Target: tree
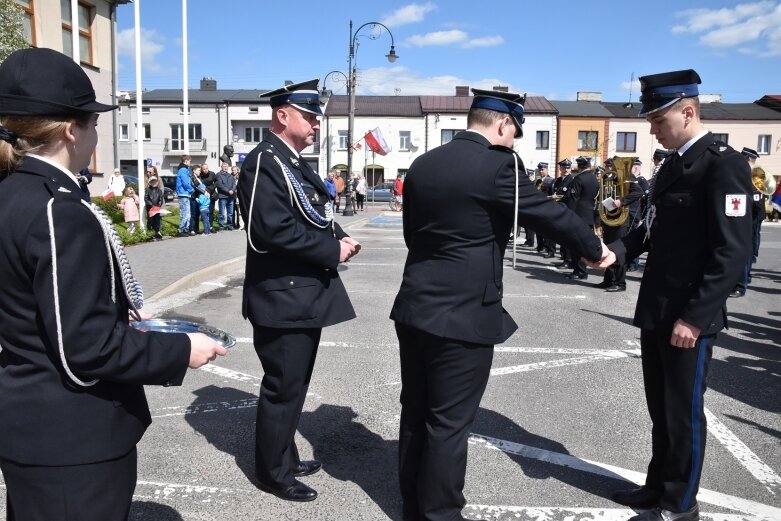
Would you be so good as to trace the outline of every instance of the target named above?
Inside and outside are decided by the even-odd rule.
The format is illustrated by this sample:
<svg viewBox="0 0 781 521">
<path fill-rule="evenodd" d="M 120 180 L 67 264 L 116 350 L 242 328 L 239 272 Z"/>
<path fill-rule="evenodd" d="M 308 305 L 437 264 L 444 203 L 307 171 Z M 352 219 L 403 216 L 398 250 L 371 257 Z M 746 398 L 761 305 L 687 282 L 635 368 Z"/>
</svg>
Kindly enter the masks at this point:
<svg viewBox="0 0 781 521">
<path fill-rule="evenodd" d="M 29 47 L 29 42 L 25 39 L 23 31 L 23 14 L 19 6 L 15 0 L 0 0 L 0 63 L 6 59 L 10 54 L 16 50 Z"/>
</svg>

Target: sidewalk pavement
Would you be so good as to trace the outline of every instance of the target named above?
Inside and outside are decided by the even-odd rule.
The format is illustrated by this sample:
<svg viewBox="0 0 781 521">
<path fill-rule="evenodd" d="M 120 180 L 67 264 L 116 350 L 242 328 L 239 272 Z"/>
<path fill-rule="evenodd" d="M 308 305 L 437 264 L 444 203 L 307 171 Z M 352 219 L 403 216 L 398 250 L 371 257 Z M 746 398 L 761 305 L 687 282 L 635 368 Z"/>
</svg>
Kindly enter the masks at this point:
<svg viewBox="0 0 781 521">
<path fill-rule="evenodd" d="M 145 243 L 127 247 L 126 250 L 133 272 L 142 285 L 146 301 L 158 299 L 197 285 L 203 281 L 244 269 L 246 250 L 246 232 L 241 230 L 215 232 L 208 236 L 200 235 L 192 237 L 168 237 L 162 241 Z M 349 217 L 337 213 L 336 221 L 345 229 L 383 214 L 387 209 L 387 203 L 376 203 L 375 206 Z"/>
</svg>

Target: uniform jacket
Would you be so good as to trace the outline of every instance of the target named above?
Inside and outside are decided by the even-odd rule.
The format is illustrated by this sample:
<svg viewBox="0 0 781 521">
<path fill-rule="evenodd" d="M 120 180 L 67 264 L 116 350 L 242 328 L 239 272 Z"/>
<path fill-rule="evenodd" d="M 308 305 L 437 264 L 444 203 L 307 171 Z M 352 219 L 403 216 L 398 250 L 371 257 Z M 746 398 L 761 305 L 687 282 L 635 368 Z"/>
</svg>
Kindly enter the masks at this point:
<svg viewBox="0 0 781 521">
<path fill-rule="evenodd" d="M 287 166 L 301 185 L 310 203 L 319 214 L 324 215 L 329 194 L 322 180 L 302 158 L 296 158 L 288 146 L 276 135 L 271 134 L 248 154 L 242 165 L 238 194 L 241 211 L 245 222 L 248 241 L 242 311 L 244 316 L 260 326 L 280 328 L 318 328 L 349 320 L 355 316 L 345 289 L 337 273 L 340 251 L 339 239 L 348 236 L 335 221 L 323 229 L 310 224 L 299 209 L 297 200 L 289 191 L 285 176 L 277 160 Z"/>
<path fill-rule="evenodd" d="M 476 132 L 466 131 L 458 134 L 447 144 L 434 149 L 415 160 L 407 174 L 404 191 L 404 240 L 409 250 L 401 286 L 392 308 L 391 319 L 438 336 L 483 344 L 503 343 L 518 327 L 502 306 L 504 252 L 513 226 L 516 183 L 516 154 L 503 147 L 492 147 L 486 138 Z M 550 200 L 528 180 L 523 163 L 518 158 L 518 222 L 595 260 L 601 256 L 601 242 L 578 217 L 563 206 Z"/>
<path fill-rule="evenodd" d="M 558 195 L 563 197 L 568 195 L 569 190 L 574 178 L 573 178 L 572 174 L 566 174 L 568 175 L 558 177 L 554 180 L 553 187 L 553 191 L 554 195 Z"/>
<path fill-rule="evenodd" d="M 596 200 L 599 193 L 599 183 L 593 171 L 594 170 L 585 170 L 574 177 L 568 192 L 565 196 L 563 200 L 569 209 L 575 212 L 585 222 L 593 225 Z"/>
<path fill-rule="evenodd" d="M 42 465 L 71 465 L 103 461 L 124 455 L 134 448 L 151 420 L 142 385 L 180 384 L 189 365 L 190 341 L 184 334 L 142 333 L 128 327 L 128 307 L 116 261 L 109 250 L 98 220 L 81 197 L 81 191 L 64 172 L 36 158 L 26 158 L 16 172 L 0 183 L 0 219 L 13 225 L 3 227 L 0 237 L 0 371 L 0 457 L 25 464 Z"/>
<path fill-rule="evenodd" d="M 230 172 L 223 172 L 222 170 L 217 174 L 216 183 L 217 191 L 219 199 L 228 198 L 233 198 L 235 195 L 228 193 L 232 191 L 235 193 L 237 184 L 236 180 Z"/>
<path fill-rule="evenodd" d="M 645 240 L 645 227 L 640 227 L 610 246 L 617 254 L 633 258 L 645 251 L 648 255 L 636 306 L 634 324 L 641 328 L 660 331 L 671 330 L 675 321 L 681 319 L 701 329 L 701 334 L 714 334 L 726 325 L 726 301 L 751 252 L 751 214 L 750 205 L 752 188 L 750 170 L 744 158 L 730 147 L 714 140 L 713 134 L 708 133 L 690 147 L 680 159 L 667 159 L 658 172 L 651 200 L 656 212 L 649 238 Z M 733 202 L 743 197 L 743 216 L 729 216 Z"/>
</svg>

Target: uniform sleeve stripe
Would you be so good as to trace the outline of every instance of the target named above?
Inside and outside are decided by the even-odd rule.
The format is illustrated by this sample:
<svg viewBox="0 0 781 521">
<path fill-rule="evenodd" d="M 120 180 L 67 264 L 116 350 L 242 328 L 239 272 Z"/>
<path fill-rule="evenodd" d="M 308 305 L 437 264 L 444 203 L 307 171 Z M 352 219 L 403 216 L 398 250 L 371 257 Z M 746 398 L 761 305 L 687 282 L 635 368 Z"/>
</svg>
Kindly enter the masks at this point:
<svg viewBox="0 0 781 521">
<path fill-rule="evenodd" d="M 93 380 L 89 382 L 85 382 L 76 377 L 69 368 L 65 355 L 62 331 L 62 324 L 60 310 L 58 283 L 57 258 L 57 254 L 53 216 L 53 212 L 52 208 L 54 200 L 52 197 L 47 204 L 47 217 L 50 236 L 51 255 L 52 263 L 52 276 L 53 298 L 55 314 L 58 347 L 61 361 L 63 368 L 70 379 L 79 386 L 88 387 L 96 384 L 99 380 Z"/>
</svg>

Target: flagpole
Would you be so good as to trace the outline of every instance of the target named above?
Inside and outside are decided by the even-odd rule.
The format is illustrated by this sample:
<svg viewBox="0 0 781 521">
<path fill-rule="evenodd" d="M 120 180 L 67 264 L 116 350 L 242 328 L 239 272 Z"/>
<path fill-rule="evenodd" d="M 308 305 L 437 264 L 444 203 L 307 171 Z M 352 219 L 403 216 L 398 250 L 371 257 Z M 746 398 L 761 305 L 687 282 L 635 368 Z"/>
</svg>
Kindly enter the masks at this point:
<svg viewBox="0 0 781 521">
<path fill-rule="evenodd" d="M 139 224 L 142 231 L 146 231 L 145 193 L 145 188 L 144 183 L 146 168 L 144 157 L 143 138 L 144 140 L 143 112 L 142 108 L 143 104 L 142 75 L 141 52 L 141 43 L 140 0 L 136 0 L 134 4 L 135 42 L 136 107 L 137 111 L 136 137 L 137 147 L 137 169 L 139 208 L 140 221 Z"/>
</svg>

